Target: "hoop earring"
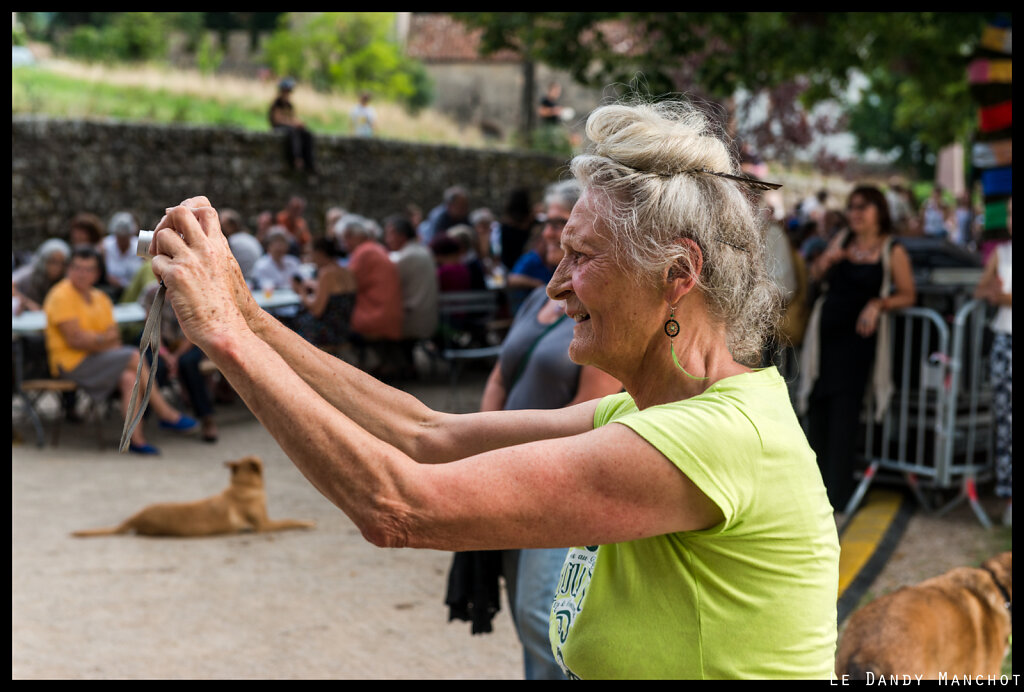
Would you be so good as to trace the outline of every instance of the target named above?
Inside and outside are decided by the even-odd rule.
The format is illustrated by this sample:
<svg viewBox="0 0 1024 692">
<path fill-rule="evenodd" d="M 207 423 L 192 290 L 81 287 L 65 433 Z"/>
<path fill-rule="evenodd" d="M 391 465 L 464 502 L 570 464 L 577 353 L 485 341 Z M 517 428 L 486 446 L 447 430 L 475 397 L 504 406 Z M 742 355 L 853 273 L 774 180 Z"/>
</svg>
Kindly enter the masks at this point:
<svg viewBox="0 0 1024 692">
<path fill-rule="evenodd" d="M 674 349 L 674 339 L 679 333 L 681 328 L 678 322 L 674 318 L 674 306 L 673 308 L 670 317 L 664 324 L 664 330 L 666 334 L 670 339 L 670 351 L 675 366 L 689 378 L 695 380 L 705 380 L 710 379 L 707 377 L 700 377 L 692 375 L 686 371 L 679 361 Z"/>
</svg>

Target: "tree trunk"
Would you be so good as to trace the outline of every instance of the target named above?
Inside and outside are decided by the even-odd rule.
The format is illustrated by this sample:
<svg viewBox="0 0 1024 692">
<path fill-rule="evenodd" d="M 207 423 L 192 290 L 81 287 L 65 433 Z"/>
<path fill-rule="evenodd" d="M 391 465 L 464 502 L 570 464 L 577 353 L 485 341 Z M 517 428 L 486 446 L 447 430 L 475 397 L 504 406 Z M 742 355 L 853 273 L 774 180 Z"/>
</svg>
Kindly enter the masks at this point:
<svg viewBox="0 0 1024 692">
<path fill-rule="evenodd" d="M 523 78 L 521 132 L 524 144 L 528 144 L 532 133 L 535 127 L 535 110 L 534 106 L 535 82 L 535 63 L 531 60 L 525 59 L 522 66 L 523 72 Z"/>
</svg>

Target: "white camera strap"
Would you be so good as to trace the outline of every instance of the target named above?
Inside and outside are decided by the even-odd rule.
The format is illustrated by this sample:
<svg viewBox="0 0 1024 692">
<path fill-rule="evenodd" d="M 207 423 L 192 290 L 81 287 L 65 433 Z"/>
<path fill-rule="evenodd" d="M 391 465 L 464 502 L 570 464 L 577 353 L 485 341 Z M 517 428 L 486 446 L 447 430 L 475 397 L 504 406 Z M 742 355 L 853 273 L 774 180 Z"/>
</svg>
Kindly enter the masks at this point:
<svg viewBox="0 0 1024 692">
<path fill-rule="evenodd" d="M 161 318 L 165 296 L 166 288 L 161 280 L 143 330 L 140 346 L 140 354 L 136 378 L 131 394 L 119 448 L 119 452 L 123 453 L 128 449 L 133 432 L 142 418 L 151 396 L 152 389 L 155 383 L 161 334 Z M 147 384 L 140 403 L 138 399 L 139 387 L 147 349 L 153 355 Z"/>
</svg>

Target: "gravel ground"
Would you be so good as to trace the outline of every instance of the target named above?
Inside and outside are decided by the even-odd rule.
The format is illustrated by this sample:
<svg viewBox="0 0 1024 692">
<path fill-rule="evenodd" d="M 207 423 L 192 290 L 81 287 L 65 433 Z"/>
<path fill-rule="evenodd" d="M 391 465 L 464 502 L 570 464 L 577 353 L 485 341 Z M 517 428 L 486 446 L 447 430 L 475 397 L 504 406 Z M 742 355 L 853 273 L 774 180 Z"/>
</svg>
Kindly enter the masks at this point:
<svg viewBox="0 0 1024 692">
<path fill-rule="evenodd" d="M 444 599 L 450 552 L 378 549 L 368 544 L 346 518 L 305 480 L 265 431 L 239 403 L 219 408 L 221 438 L 215 445 L 146 427 L 152 442 L 164 450 L 158 459 L 116 454 L 119 421 L 109 419 L 108 448 L 99 451 L 92 430 L 65 424 L 58 448 L 15 441 L 12 447 L 12 679 L 522 679 L 520 651 L 506 606 L 495 616 L 493 633 L 473 636 L 464 621 L 448 622 Z M 146 538 L 130 536 L 78 539 L 68 536 L 72 530 L 113 525 L 149 503 L 200 499 L 225 488 L 229 475 L 222 462 L 251 454 L 264 459 L 269 516 L 316 520 L 315 530 L 196 539 Z M 915 514 L 891 559 L 865 597 L 873 597 L 962 564 L 974 564 L 1011 544 L 1008 530 L 984 531 L 963 505 L 942 518 Z M 450 404 L 444 387 L 425 387 L 411 391 L 434 407 Z M 478 395 L 471 387 L 461 406 L 472 405 Z"/>
<path fill-rule="evenodd" d="M 1001 503 L 985 498 L 982 503 L 994 524 L 994 529 L 984 530 L 965 502 L 942 517 L 918 511 L 911 517 L 901 539 L 883 570 L 877 576 L 864 598 L 872 599 L 906 585 L 915 583 L 960 566 L 976 566 L 986 559 L 1000 552 L 1012 549 L 1012 534 L 1010 529 L 999 525 Z"/>
</svg>

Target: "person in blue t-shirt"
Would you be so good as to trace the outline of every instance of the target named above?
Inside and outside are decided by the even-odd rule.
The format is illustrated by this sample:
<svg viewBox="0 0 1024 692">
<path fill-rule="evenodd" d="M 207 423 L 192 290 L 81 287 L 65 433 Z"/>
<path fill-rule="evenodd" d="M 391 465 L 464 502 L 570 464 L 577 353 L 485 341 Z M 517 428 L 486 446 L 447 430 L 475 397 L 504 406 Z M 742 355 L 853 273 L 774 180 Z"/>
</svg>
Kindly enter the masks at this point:
<svg viewBox="0 0 1024 692">
<path fill-rule="evenodd" d="M 549 265 L 545 260 L 544 241 L 542 235 L 535 232 L 531 237 L 530 249 L 519 258 L 509 272 L 507 280 L 507 285 L 509 289 L 510 309 L 515 312 L 529 293 L 537 287 L 546 285 L 553 275 L 554 267 Z M 543 218 L 540 222 L 547 223 L 547 219 Z M 564 227 L 564 220 L 560 223 Z"/>
</svg>

